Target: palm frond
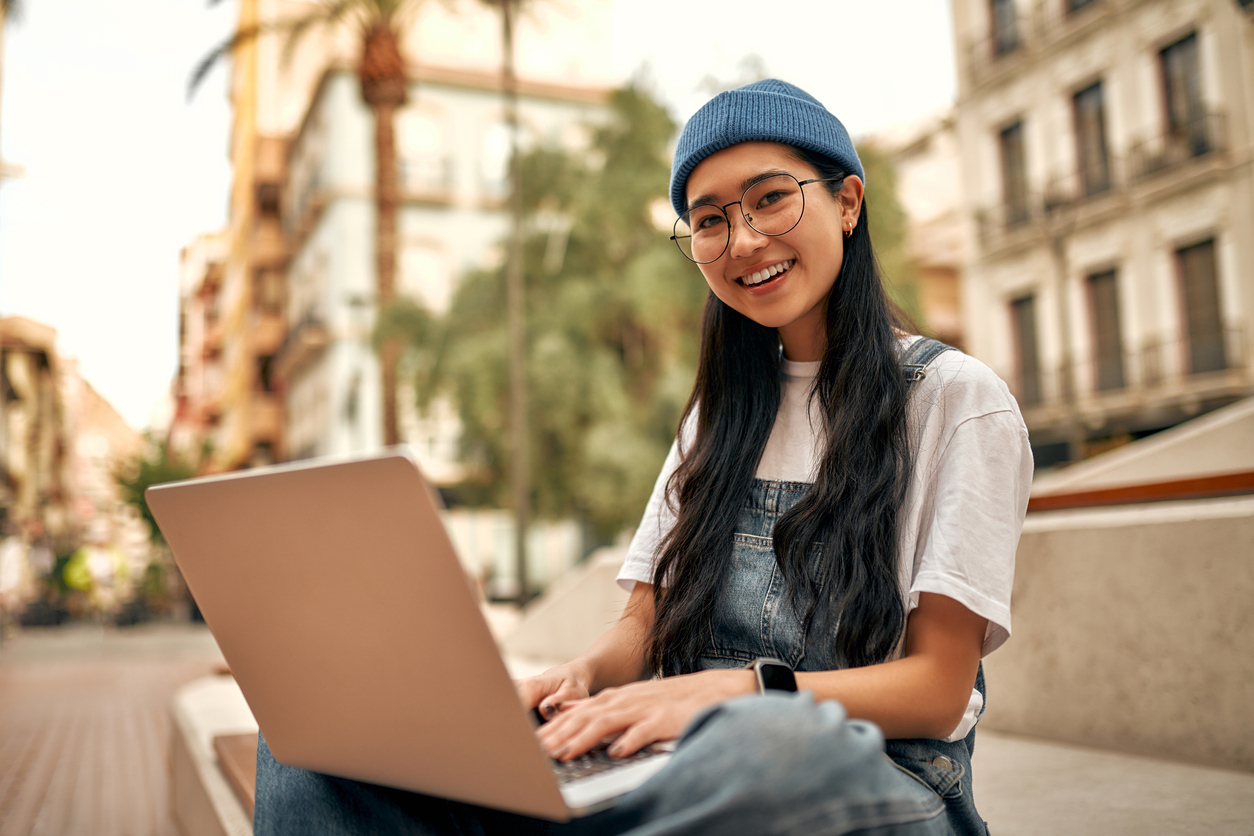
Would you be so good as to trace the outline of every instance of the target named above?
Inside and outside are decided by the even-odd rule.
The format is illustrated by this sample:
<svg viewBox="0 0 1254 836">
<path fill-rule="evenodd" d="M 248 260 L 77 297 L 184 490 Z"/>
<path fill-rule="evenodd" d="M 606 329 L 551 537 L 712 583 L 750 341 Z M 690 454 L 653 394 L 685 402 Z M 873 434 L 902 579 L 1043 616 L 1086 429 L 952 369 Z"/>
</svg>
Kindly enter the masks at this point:
<svg viewBox="0 0 1254 836">
<path fill-rule="evenodd" d="M 281 59 L 286 63 L 290 61 L 300 41 L 315 27 L 332 26 L 338 22 L 346 15 L 363 5 L 363 0 L 333 0 L 324 5 L 317 11 L 311 12 L 297 20 L 287 34 Z"/>
</svg>

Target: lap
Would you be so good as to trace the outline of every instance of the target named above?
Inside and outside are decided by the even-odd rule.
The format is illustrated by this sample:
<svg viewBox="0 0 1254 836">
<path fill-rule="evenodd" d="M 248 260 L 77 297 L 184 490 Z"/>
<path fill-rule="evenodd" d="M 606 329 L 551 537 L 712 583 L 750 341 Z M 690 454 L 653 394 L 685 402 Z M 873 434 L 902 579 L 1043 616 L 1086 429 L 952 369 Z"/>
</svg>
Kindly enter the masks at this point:
<svg viewBox="0 0 1254 836">
<path fill-rule="evenodd" d="M 940 796 L 885 757 L 883 739 L 875 725 L 846 721 L 842 707 L 833 701 L 815 704 L 809 694 L 753 696 L 730 701 L 700 715 L 684 734 L 671 761 L 655 777 L 603 813 L 560 824 L 295 769 L 277 764 L 262 740 L 258 752 L 256 834 L 317 833 L 353 835 L 379 832 L 428 835 L 514 833 L 579 835 L 629 833 L 633 836 L 740 833 L 787 834 L 899 833 L 921 835 L 950 833 Z"/>
</svg>

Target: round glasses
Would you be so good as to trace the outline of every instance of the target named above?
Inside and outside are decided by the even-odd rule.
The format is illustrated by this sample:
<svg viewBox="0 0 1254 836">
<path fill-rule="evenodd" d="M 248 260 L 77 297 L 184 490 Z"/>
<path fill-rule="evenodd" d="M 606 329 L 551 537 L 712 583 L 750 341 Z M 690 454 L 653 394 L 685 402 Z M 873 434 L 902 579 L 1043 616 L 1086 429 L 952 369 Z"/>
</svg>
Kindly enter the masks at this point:
<svg viewBox="0 0 1254 836">
<path fill-rule="evenodd" d="M 769 236 L 782 235 L 792 230 L 801 220 L 805 203 L 803 187 L 813 183 L 843 182 L 844 178 L 818 178 L 800 181 L 788 174 L 774 174 L 752 183 L 743 193 L 741 199 L 721 206 L 703 203 L 689 209 L 676 220 L 671 238 L 688 259 L 699 264 L 711 263 L 722 256 L 730 242 L 730 220 L 726 210 L 736 204 L 746 223 L 758 233 Z"/>
</svg>

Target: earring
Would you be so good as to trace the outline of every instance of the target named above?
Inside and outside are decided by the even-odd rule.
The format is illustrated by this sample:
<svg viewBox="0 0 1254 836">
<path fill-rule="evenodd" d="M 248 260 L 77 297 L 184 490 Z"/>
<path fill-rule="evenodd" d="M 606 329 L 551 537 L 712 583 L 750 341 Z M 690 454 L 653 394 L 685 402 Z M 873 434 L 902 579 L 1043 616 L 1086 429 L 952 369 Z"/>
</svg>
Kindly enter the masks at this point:
<svg viewBox="0 0 1254 836">
<path fill-rule="evenodd" d="M 846 238 L 851 238 L 853 230 L 853 225 L 846 229 L 844 234 Z"/>
</svg>

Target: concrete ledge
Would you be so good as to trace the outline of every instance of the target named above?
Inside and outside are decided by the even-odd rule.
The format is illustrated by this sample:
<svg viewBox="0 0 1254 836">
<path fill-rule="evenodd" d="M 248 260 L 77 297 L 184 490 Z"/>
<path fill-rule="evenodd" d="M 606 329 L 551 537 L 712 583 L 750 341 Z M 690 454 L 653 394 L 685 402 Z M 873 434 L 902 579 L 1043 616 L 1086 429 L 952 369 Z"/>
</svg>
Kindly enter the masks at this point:
<svg viewBox="0 0 1254 836">
<path fill-rule="evenodd" d="M 990 705 L 981 727 L 1022 735 L 1244 771 L 1254 771 L 1254 622 L 1250 603 L 1254 598 L 1254 496 L 1029 514 L 1017 552 L 1013 593 L 1014 635 L 1005 647 L 985 659 Z"/>
<path fill-rule="evenodd" d="M 1198 833 L 1249 836 L 1254 818 L 1254 774 L 1221 770 L 1006 735 L 980 729 L 974 762 L 975 796 L 979 809 L 999 836 L 1129 836 L 1150 833 L 1169 836 Z M 171 708 L 174 724 L 171 746 L 173 812 L 182 836 L 252 836 L 251 823 L 214 759 L 210 742 L 214 736 L 235 732 L 255 732 L 256 726 L 233 678 L 213 677 L 192 682 L 177 694 Z M 537 672 L 528 661 L 506 659 L 514 676 Z"/>
<path fill-rule="evenodd" d="M 252 822 L 219 767 L 213 748 L 212 739 L 218 735 L 237 733 L 257 733 L 257 725 L 234 679 L 227 675 L 199 679 L 181 688 L 171 702 L 170 711 L 173 726 L 170 742 L 171 796 L 171 813 L 182 836 L 253 836 Z"/>
</svg>

